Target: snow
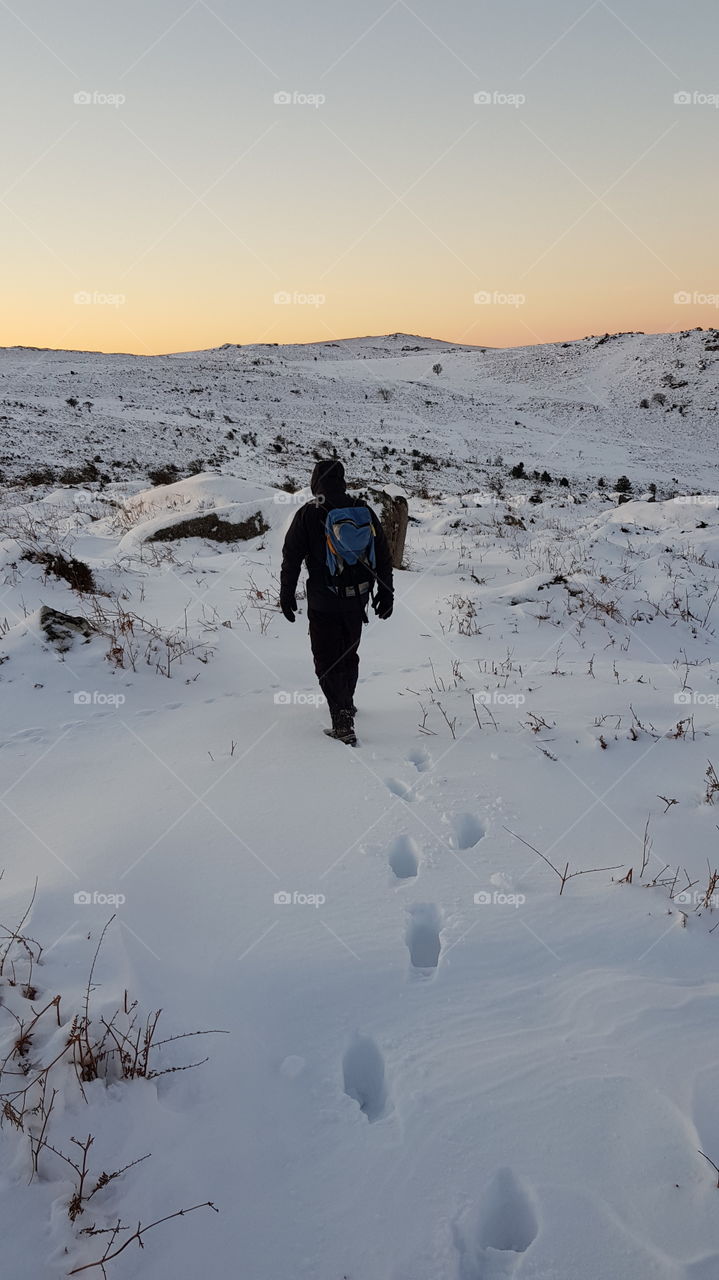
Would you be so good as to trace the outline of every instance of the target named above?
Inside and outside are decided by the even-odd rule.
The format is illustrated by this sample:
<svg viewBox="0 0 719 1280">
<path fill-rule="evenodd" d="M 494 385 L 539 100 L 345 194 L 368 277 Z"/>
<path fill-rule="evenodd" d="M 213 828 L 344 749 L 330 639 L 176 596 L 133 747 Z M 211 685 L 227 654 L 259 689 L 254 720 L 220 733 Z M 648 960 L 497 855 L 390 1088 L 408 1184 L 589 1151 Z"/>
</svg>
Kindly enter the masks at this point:
<svg viewBox="0 0 719 1280">
<path fill-rule="evenodd" d="M 152 1153 L 95 1195 L 73 1226 L 66 1211 L 74 1180 L 60 1158 L 45 1150 L 32 1182 L 27 1140 L 6 1123 L 1 1132 L 0 1215 L 6 1273 L 13 1280 L 55 1280 L 96 1257 L 104 1237 L 79 1235 L 84 1226 L 145 1223 L 208 1200 L 217 1205 L 161 1225 L 106 1266 L 109 1277 L 167 1280 L 204 1274 L 299 1280 L 713 1280 L 719 1273 L 716 1176 L 700 1151 L 719 1163 L 715 893 L 703 901 L 716 860 L 716 812 L 706 767 L 718 763 L 716 638 L 719 490 L 705 335 L 693 332 L 491 353 L 401 336 L 297 348 L 239 348 L 146 360 L 81 353 L 3 353 L 8 396 L 26 405 L 4 445 L 9 482 L 39 458 L 76 465 L 99 451 L 118 474 L 108 483 L 7 485 L 0 497 L 0 615 L 2 923 L 16 925 L 39 884 L 25 932 L 44 946 L 27 998 L 22 948 L 15 947 L 16 985 L 0 978 L 0 1062 L 25 1023 L 60 993 L 60 1017 L 42 1015 L 27 1060 L 46 1063 L 63 1048 L 107 919 L 89 1003 L 96 1020 L 136 999 L 143 1016 L 162 1008 L 161 1038 L 209 1029 L 228 1033 L 177 1041 L 157 1051 L 159 1069 L 209 1059 L 198 1067 L 149 1079 L 90 1081 L 83 1097 L 71 1067 L 59 1062 L 49 1140 L 62 1152 L 92 1133 L 92 1169 L 110 1172 Z M 407 492 L 411 518 L 393 618 L 369 623 L 362 640 L 356 751 L 325 738 L 303 618 L 290 628 L 275 607 L 283 531 L 306 493 L 280 489 L 288 476 L 304 487 L 322 439 L 334 440 L 355 478 Z M 177 417 L 189 439 L 172 454 L 181 470 L 241 417 L 223 389 L 241 367 L 245 417 L 213 470 L 149 488 L 146 469 L 169 460 L 153 422 Z M 158 526 L 211 511 L 238 520 L 260 509 L 269 530 L 251 542 L 147 541 Z M 640 381 L 657 386 L 670 357 L 692 365 L 689 413 L 636 409 Z M 59 656 L 39 630 L 42 604 L 96 621 L 103 633 Z M 84 597 L 21 553 L 39 544 L 88 562 L 103 595 Z M 570 426 L 559 414 L 589 384 L 604 400 L 586 429 L 577 422 L 550 459 L 542 451 Z M 63 407 L 73 367 L 97 399 L 83 416 Z M 185 390 L 205 382 L 216 417 L 187 420 Z M 660 500 L 618 502 L 611 486 L 623 471 L 641 495 L 654 480 Z M 509 477 L 518 460 L 569 478 L 569 487 Z M 418 378 L 441 406 L 437 423 L 417 423 Z M 132 406 L 122 442 L 117 392 Z M 414 471 L 413 446 L 438 460 Z"/>
<path fill-rule="evenodd" d="M 413 449 L 430 454 L 443 472 L 443 487 L 454 492 L 485 486 L 487 461 L 503 454 L 558 475 L 572 473 L 584 488 L 627 472 L 642 487 L 653 481 L 672 491 L 719 489 L 719 467 L 714 446 L 719 398 L 719 330 L 693 330 L 667 334 L 623 334 L 507 350 L 464 346 L 404 334 L 301 345 L 226 346 L 207 351 L 152 357 L 12 348 L 0 349 L 0 424 L 7 424 L 0 468 L 13 480 L 39 462 L 61 469 L 95 459 L 100 473 L 130 484 L 146 478 L 147 468 L 175 464 L 183 471 L 195 461 L 229 470 L 238 467 L 247 481 L 266 484 L 269 465 L 277 482 L 289 477 L 303 486 L 311 453 L 333 441 L 357 478 L 384 477 L 402 487 L 415 480 Z"/>
</svg>

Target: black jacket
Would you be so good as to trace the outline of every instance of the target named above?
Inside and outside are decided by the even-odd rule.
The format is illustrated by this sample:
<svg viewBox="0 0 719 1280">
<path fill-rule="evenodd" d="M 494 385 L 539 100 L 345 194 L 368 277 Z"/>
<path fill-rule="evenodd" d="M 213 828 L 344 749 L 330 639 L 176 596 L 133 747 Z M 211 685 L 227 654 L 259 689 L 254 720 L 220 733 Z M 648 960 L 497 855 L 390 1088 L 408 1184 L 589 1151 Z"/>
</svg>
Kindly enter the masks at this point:
<svg viewBox="0 0 719 1280">
<path fill-rule="evenodd" d="M 368 596 L 343 598 L 331 590 L 326 560 L 326 542 L 325 525 L 327 513 L 335 507 L 360 507 L 368 504 L 349 495 L 344 488 L 344 474 L 340 463 L 317 463 L 312 479 L 312 490 L 316 497 L 298 509 L 284 540 L 280 584 L 280 599 L 290 600 L 294 597 L 301 568 L 304 561 L 308 570 L 307 593 L 308 608 L 329 612 L 364 611 L 368 602 Z M 376 580 L 378 590 L 391 596 L 393 588 L 391 554 L 382 526 L 373 510 L 369 507 L 375 530 Z"/>
</svg>

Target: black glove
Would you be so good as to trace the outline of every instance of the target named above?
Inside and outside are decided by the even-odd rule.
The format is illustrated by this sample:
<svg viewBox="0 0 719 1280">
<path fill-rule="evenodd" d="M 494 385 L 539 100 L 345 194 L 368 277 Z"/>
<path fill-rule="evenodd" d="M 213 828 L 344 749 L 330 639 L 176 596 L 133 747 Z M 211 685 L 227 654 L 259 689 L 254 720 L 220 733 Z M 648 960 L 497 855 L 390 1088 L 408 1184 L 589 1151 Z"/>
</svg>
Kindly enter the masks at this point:
<svg viewBox="0 0 719 1280">
<path fill-rule="evenodd" d="M 287 621 L 293 623 L 295 620 L 295 614 L 297 610 L 297 603 L 295 595 L 280 594 L 280 609 Z"/>
<path fill-rule="evenodd" d="M 372 602 L 373 608 L 375 612 L 380 619 L 385 620 L 389 618 L 393 611 L 393 592 L 384 587 L 380 586 Z"/>
</svg>

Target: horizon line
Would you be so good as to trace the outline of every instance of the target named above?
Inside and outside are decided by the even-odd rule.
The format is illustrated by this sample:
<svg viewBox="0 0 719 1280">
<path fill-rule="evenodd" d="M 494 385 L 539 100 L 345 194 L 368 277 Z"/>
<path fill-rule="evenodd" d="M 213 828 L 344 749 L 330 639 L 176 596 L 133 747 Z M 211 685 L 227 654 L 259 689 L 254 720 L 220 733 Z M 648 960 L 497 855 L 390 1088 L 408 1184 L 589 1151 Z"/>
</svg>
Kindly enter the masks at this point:
<svg viewBox="0 0 719 1280">
<path fill-rule="evenodd" d="M 491 346 L 486 344 L 466 343 L 426 335 L 406 333 L 401 331 L 383 334 L 352 335 L 347 337 L 301 342 L 254 342 L 240 343 L 228 342 L 205 348 L 192 348 L 185 350 L 161 351 L 148 354 L 126 351 L 103 351 L 98 349 L 41 347 L 28 344 L 16 344 L 0 346 L 0 352 L 24 351 L 79 355 L 125 356 L 140 360 L 201 355 L 233 349 L 327 347 L 356 342 L 399 340 L 408 340 L 432 343 L 458 350 L 493 351 L 516 351 L 535 347 L 569 345 L 597 338 L 614 338 L 636 336 L 653 337 L 668 336 L 694 332 L 714 333 L 718 331 L 717 327 L 692 326 L 675 330 L 662 330 L 650 333 L 639 330 L 618 331 L 584 335 L 580 338 L 569 338 L 546 342 L 539 341 L 505 346 Z"/>
</svg>

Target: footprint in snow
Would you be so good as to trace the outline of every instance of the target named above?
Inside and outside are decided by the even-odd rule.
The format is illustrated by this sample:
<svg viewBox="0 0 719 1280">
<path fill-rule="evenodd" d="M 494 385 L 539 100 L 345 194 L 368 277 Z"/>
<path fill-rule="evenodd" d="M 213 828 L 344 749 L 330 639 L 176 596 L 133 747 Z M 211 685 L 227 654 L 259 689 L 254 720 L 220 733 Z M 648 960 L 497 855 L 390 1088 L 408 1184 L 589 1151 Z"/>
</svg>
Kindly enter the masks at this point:
<svg viewBox="0 0 719 1280">
<path fill-rule="evenodd" d="M 383 1056 L 375 1041 L 370 1037 L 357 1034 L 346 1050 L 343 1061 L 344 1093 L 358 1103 L 361 1111 L 371 1124 L 387 1113 L 388 1099 Z"/>
<path fill-rule="evenodd" d="M 458 1280 L 498 1280 L 513 1276 L 520 1257 L 532 1244 L 538 1233 L 537 1217 L 528 1192 L 521 1185 L 510 1168 L 504 1168 L 497 1171 L 486 1192 L 478 1211 L 461 1225 L 455 1225 L 455 1244 L 459 1255 Z"/>
<path fill-rule="evenodd" d="M 407 756 L 407 762 L 413 764 L 418 772 L 422 773 L 431 767 L 432 761 L 428 752 L 421 748 L 415 748 L 410 751 Z"/>
<path fill-rule="evenodd" d="M 397 880 L 401 881 L 417 877 L 419 862 L 417 846 L 410 836 L 404 834 L 397 837 L 391 844 L 388 851 L 388 859 L 389 865 Z"/>
<path fill-rule="evenodd" d="M 477 817 L 469 812 L 454 816 L 452 824 L 452 834 L 449 839 L 452 847 L 461 850 L 467 850 L 474 847 L 485 835 L 484 827 Z"/>
<path fill-rule="evenodd" d="M 393 794 L 406 802 L 412 801 L 414 797 L 412 789 L 399 779 L 393 778 L 387 778 L 385 783 L 389 791 Z"/>
<path fill-rule="evenodd" d="M 441 917 L 435 904 L 415 904 L 408 910 L 409 919 L 406 934 L 406 942 L 409 950 L 411 964 L 414 970 L 426 972 L 437 968 L 441 949 L 440 931 Z"/>
</svg>

